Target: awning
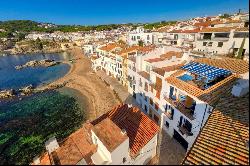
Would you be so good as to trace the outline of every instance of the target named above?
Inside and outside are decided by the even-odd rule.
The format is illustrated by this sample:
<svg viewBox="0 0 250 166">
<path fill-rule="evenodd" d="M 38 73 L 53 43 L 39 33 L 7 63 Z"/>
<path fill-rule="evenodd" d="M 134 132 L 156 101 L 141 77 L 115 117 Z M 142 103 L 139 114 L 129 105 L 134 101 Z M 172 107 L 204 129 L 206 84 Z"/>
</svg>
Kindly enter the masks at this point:
<svg viewBox="0 0 250 166">
<path fill-rule="evenodd" d="M 224 69 L 216 67 L 201 63 L 193 62 L 191 62 L 180 68 L 187 70 L 191 73 L 193 73 L 201 77 L 205 77 L 209 80 L 213 80 L 218 77 L 231 74 L 231 71 Z"/>
</svg>

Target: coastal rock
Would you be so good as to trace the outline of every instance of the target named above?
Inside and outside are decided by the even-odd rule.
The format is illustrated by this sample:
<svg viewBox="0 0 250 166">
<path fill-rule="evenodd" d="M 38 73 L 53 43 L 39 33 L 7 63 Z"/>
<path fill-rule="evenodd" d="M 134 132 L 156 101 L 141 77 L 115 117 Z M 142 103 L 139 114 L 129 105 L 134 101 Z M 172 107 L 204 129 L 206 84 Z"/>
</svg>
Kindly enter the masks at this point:
<svg viewBox="0 0 250 166">
<path fill-rule="evenodd" d="M 33 92 L 34 88 L 32 85 L 28 85 L 30 86 L 27 86 L 21 89 L 19 89 L 19 93 L 20 91 L 22 96 L 23 95 L 29 94 Z"/>
<path fill-rule="evenodd" d="M 41 61 L 35 60 L 30 61 L 23 65 L 18 65 L 14 67 L 17 69 L 17 70 L 28 67 L 36 67 L 40 66 L 45 67 L 49 67 L 59 64 L 60 62 L 48 59 L 43 59 L 45 60 L 39 60 Z"/>
<path fill-rule="evenodd" d="M 12 97 L 16 95 L 16 94 L 15 90 L 11 89 L 10 90 L 6 90 L 0 91 L 0 99 Z"/>
</svg>

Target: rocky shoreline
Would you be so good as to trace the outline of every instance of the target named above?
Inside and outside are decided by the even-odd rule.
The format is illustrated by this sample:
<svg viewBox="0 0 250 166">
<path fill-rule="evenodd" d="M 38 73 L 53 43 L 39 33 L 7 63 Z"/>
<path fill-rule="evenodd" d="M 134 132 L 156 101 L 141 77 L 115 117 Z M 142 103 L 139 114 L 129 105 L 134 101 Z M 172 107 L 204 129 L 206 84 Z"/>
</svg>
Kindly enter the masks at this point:
<svg viewBox="0 0 250 166">
<path fill-rule="evenodd" d="M 39 61 L 38 60 L 34 60 L 30 61 L 23 65 L 19 65 L 14 67 L 18 70 L 28 67 L 38 67 L 40 66 L 45 67 L 49 67 L 54 66 L 61 63 L 61 62 L 53 60 L 48 59 L 44 59 Z"/>
<path fill-rule="evenodd" d="M 34 87 L 33 85 L 29 85 L 22 88 L 15 90 L 17 89 L 7 89 L 0 91 L 0 102 L 2 98 L 3 99 L 11 99 L 15 97 L 22 97 L 27 96 L 32 94 L 44 92 L 49 90 L 53 90 L 64 87 L 69 82 L 64 82 L 60 84 L 57 84 L 49 86 L 45 86 L 40 88 L 38 87 Z"/>
</svg>

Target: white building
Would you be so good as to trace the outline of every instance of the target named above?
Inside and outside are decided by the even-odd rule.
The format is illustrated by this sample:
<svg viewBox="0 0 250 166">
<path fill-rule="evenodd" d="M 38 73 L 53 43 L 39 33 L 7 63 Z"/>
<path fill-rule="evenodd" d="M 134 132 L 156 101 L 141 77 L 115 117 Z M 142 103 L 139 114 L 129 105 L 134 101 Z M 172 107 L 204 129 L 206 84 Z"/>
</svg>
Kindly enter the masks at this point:
<svg viewBox="0 0 250 166">
<path fill-rule="evenodd" d="M 144 28 L 142 27 L 137 27 L 136 30 L 132 31 L 128 34 L 128 39 L 127 43 L 130 45 L 138 45 L 138 42 L 141 41 L 146 45 L 154 44 L 153 33 L 151 32 L 146 32 Z"/>
<path fill-rule="evenodd" d="M 245 37 L 244 47 L 243 45 L 243 51 L 242 55 L 248 55 L 249 53 L 249 31 L 247 27 L 238 28 L 228 27 L 221 27 L 219 28 L 205 28 L 200 31 L 197 36 L 197 39 L 195 43 L 195 47 L 194 50 L 199 52 L 203 52 L 205 54 L 231 54 L 237 55 L 238 51 L 242 44 Z"/>
<path fill-rule="evenodd" d="M 146 164 L 156 155 L 157 139 L 159 128 L 155 123 L 137 108 L 131 107 L 131 108 L 126 105 L 118 105 L 113 109 L 90 123 L 85 123 L 82 128 L 70 135 L 63 143 L 59 145 L 53 141 L 53 145 L 47 145 L 50 149 L 43 155 L 41 157 L 37 157 L 33 164 L 38 165 L 56 164 L 57 165 L 85 165 L 89 164 L 93 165 L 139 165 Z"/>
</svg>

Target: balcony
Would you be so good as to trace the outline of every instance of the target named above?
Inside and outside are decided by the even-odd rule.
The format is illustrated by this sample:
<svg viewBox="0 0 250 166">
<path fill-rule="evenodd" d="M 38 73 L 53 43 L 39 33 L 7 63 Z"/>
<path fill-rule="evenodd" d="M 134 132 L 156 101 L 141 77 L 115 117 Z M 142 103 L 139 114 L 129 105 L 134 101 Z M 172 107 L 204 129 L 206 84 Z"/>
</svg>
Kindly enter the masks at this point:
<svg viewBox="0 0 250 166">
<path fill-rule="evenodd" d="M 205 40 L 203 41 L 207 40 L 220 41 L 227 41 L 230 39 L 227 37 L 199 37 L 198 36 L 197 41 L 202 41 Z"/>
<path fill-rule="evenodd" d="M 126 79 L 132 84 L 136 84 L 136 81 L 129 77 Z"/>
<path fill-rule="evenodd" d="M 230 39 L 227 37 L 215 37 L 213 38 L 212 39 L 212 40 L 217 41 L 228 41 Z"/>
<path fill-rule="evenodd" d="M 171 120 L 173 120 L 173 114 L 169 113 L 170 112 L 165 112 L 165 115 Z"/>
<path fill-rule="evenodd" d="M 195 119 L 193 115 L 194 115 L 194 112 L 195 108 L 191 107 L 192 108 L 187 108 L 184 104 L 183 102 L 176 100 L 178 99 L 173 99 L 169 98 L 166 96 L 164 96 L 164 98 L 167 102 L 171 104 L 171 106 L 175 107 L 177 109 L 187 117 L 191 120 L 194 120 Z"/>
<path fill-rule="evenodd" d="M 194 134 L 190 131 L 192 130 L 185 125 L 187 124 L 182 124 L 184 125 L 179 126 L 181 125 L 178 125 L 179 130 L 183 136 L 185 133 L 187 136 L 191 136 Z"/>
</svg>

